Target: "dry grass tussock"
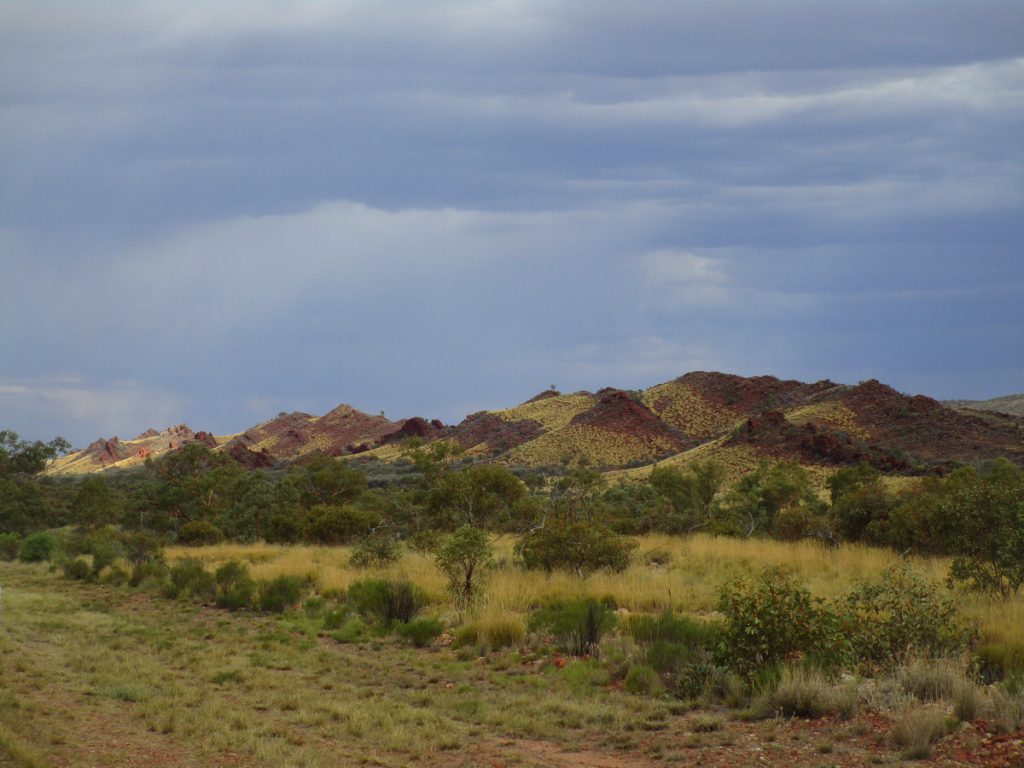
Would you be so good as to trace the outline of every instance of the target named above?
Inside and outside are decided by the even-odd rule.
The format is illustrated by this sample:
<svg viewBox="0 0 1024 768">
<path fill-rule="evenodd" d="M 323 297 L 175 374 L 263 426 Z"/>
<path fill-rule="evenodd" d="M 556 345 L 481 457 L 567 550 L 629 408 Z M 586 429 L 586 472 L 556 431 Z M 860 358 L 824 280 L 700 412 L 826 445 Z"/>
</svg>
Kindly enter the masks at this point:
<svg viewBox="0 0 1024 768">
<path fill-rule="evenodd" d="M 942 558 L 902 558 L 892 551 L 855 544 L 831 549 L 812 541 L 786 542 L 715 537 L 700 534 L 687 537 L 656 535 L 640 536 L 633 564 L 622 573 L 599 572 L 583 577 L 564 572 L 524 571 L 513 564 L 513 537 L 501 537 L 495 542 L 497 567 L 487 574 L 483 592 L 493 610 L 520 614 L 551 600 L 588 596 L 599 599 L 611 597 L 620 608 L 651 613 L 667 608 L 695 614 L 714 612 L 722 585 L 735 578 L 757 576 L 766 566 L 786 566 L 819 598 L 838 598 L 861 580 L 879 580 L 887 568 L 905 561 L 916 571 L 937 584 L 944 580 L 950 563 Z M 248 563 L 255 579 L 266 579 L 281 575 L 309 576 L 319 591 L 346 589 L 353 581 L 368 577 L 407 578 L 422 588 L 437 602 L 446 601 L 445 581 L 430 555 L 408 552 L 395 564 L 383 569 L 359 569 L 349 565 L 350 548 L 339 547 L 284 546 L 261 544 L 225 544 L 197 548 L 171 547 L 167 554 L 171 561 L 190 555 L 213 568 L 233 558 Z M 988 642 L 1024 644 L 1024 595 L 1009 601 L 972 593 L 956 593 L 955 598 L 964 615 Z M 662 549 L 671 555 L 668 566 L 645 565 L 644 553 Z"/>
</svg>

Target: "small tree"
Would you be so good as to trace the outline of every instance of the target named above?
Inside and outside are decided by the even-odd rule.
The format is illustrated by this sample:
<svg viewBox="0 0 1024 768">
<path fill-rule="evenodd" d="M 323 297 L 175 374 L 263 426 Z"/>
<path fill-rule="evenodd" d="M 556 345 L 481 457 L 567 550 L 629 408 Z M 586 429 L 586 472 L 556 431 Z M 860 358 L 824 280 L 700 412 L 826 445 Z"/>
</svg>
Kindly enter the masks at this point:
<svg viewBox="0 0 1024 768">
<path fill-rule="evenodd" d="M 479 529 L 469 525 L 463 525 L 451 535 L 441 547 L 436 556 L 436 563 L 449 579 L 449 587 L 456 605 L 461 611 L 469 606 L 477 595 L 482 571 L 492 563 L 493 551 L 486 534 Z"/>
</svg>

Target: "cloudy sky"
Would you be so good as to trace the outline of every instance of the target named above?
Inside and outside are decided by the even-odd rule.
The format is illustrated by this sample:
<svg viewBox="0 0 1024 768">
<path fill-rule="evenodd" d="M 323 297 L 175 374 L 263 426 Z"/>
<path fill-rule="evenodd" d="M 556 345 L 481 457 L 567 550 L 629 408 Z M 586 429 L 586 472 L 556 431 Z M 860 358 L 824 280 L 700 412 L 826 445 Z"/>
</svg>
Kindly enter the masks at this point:
<svg viewBox="0 0 1024 768">
<path fill-rule="evenodd" d="M 973 399 L 1024 391 L 1024 7 L 1019 0 L 565 2 L 552 1 L 77 2 L 0 0 L 0 424 L 33 439 L 63 434 L 75 443 L 187 421 L 193 428 L 232 433 L 284 410 L 324 411 L 342 402 L 395 418 L 417 414 L 456 422 L 468 412 L 518 403 L 553 383 L 564 390 L 649 386 L 695 369 L 850 382 L 876 377 L 906 392 Z"/>
</svg>

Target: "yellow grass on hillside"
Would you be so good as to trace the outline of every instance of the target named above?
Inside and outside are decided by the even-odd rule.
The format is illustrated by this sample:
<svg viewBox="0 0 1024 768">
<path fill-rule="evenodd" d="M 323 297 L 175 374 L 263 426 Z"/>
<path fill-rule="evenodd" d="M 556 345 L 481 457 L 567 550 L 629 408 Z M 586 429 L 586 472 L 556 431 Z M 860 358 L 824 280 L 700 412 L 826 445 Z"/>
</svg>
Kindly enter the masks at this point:
<svg viewBox="0 0 1024 768">
<path fill-rule="evenodd" d="M 584 459 L 596 466 L 624 465 L 634 461 L 650 460 L 654 455 L 672 449 L 671 444 L 666 440 L 657 439 L 646 441 L 624 434 L 585 425 L 574 425 L 548 433 L 512 449 L 506 456 L 509 463 L 530 466 L 557 465 L 567 455 L 579 460 Z"/>
<path fill-rule="evenodd" d="M 737 417 L 726 408 L 713 405 L 692 388 L 677 381 L 672 381 L 647 389 L 642 396 L 643 402 L 669 424 L 694 437 L 707 438 L 729 429 L 736 425 Z"/>
<path fill-rule="evenodd" d="M 792 542 L 697 535 L 684 537 L 653 535 L 639 537 L 633 564 L 622 573 L 599 572 L 582 578 L 565 572 L 526 571 L 513 565 L 511 536 L 496 541 L 498 567 L 490 573 L 484 590 L 489 611 L 523 614 L 545 601 L 583 596 L 612 597 L 619 607 L 633 612 L 656 612 L 668 607 L 700 616 L 714 612 L 720 588 L 734 578 L 755 576 L 768 566 L 787 566 L 816 596 L 830 600 L 844 594 L 861 580 L 879 581 L 887 568 L 902 563 L 939 585 L 948 573 L 948 558 L 903 558 L 893 551 L 854 544 L 831 548 L 812 541 Z M 406 553 L 399 562 L 383 570 L 354 568 L 349 565 L 349 548 L 226 544 L 199 548 L 171 547 L 167 552 L 170 562 L 190 555 L 212 569 L 233 558 L 248 563 L 255 578 L 272 578 L 279 575 L 309 576 L 319 591 L 346 589 L 353 581 L 369 577 L 408 578 L 422 588 L 437 602 L 445 601 L 445 580 L 428 554 Z M 1024 644 L 1024 595 L 1005 601 L 969 593 L 956 593 L 954 598 L 962 612 L 989 642 Z M 655 550 L 668 554 L 668 566 L 646 566 L 645 554 Z"/>
<path fill-rule="evenodd" d="M 725 469 L 727 486 L 734 484 L 740 477 L 756 469 L 761 459 L 754 447 L 744 445 L 724 446 L 728 438 L 722 437 L 686 451 L 676 454 L 658 462 L 640 467 L 611 471 L 604 473 L 605 478 L 613 483 L 642 482 L 649 477 L 654 467 L 675 467 L 682 468 L 694 462 L 713 461 L 721 465 Z"/>
<path fill-rule="evenodd" d="M 838 402 L 822 402 L 796 408 L 786 412 L 785 416 L 792 424 L 803 425 L 809 422 L 825 423 L 846 432 L 855 437 L 865 439 L 870 436 L 857 424 L 855 412 Z"/>
<path fill-rule="evenodd" d="M 560 395 L 522 404 L 516 407 L 492 412 L 505 421 L 512 422 L 530 419 L 538 422 L 549 432 L 567 427 L 573 418 L 587 410 L 597 402 L 597 398 L 591 394 L 579 393 L 578 394 Z"/>
</svg>

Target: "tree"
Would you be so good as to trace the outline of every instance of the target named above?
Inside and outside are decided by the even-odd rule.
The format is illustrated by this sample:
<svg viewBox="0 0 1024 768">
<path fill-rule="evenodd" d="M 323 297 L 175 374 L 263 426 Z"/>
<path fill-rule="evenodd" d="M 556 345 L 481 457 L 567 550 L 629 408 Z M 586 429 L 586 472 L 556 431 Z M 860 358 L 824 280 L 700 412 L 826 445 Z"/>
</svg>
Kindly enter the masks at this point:
<svg viewBox="0 0 1024 768">
<path fill-rule="evenodd" d="M 485 533 L 472 525 L 463 525 L 446 540 L 437 553 L 435 561 L 438 566 L 447 577 L 449 582 L 449 587 L 457 607 L 462 611 L 471 604 L 477 595 L 482 571 L 492 562 L 493 550 Z"/>
<path fill-rule="evenodd" d="M 72 520 L 82 529 L 91 529 L 104 526 L 114 522 L 118 519 L 120 505 L 111 488 L 102 475 L 92 475 L 83 481 L 71 505 Z"/>
<path fill-rule="evenodd" d="M 459 471 L 446 472 L 437 476 L 432 487 L 427 494 L 427 508 L 436 527 L 450 528 L 465 524 L 489 528 L 509 528 L 513 520 L 513 513 L 517 504 L 526 496 L 526 487 L 508 468 L 497 464 L 481 464 Z"/>
<path fill-rule="evenodd" d="M 40 441 L 29 442 L 21 440 L 16 432 L 3 429 L 0 433 L 0 477 L 22 476 L 33 477 L 44 470 L 48 462 L 60 455 L 66 454 L 70 448 L 70 443 L 62 437 L 55 438 L 48 443 Z"/>
<path fill-rule="evenodd" d="M 36 441 L 30 442 L 21 440 L 16 432 L 3 429 L 0 433 L 0 531 L 7 532 L 25 533 L 47 527 L 57 522 L 53 506 L 44 494 L 36 481 L 36 476 L 46 468 L 47 463 L 71 448 L 67 441 L 59 437 L 47 443 Z"/>
<path fill-rule="evenodd" d="M 351 503 L 360 497 L 367 487 L 367 483 L 365 474 L 345 461 L 324 455 L 318 454 L 302 465 L 294 467 L 291 476 L 299 492 L 300 503 L 307 508 L 320 504 L 336 506 Z"/>
<path fill-rule="evenodd" d="M 773 466 L 763 462 L 756 470 L 742 477 L 725 501 L 725 510 L 730 519 L 728 525 L 734 533 L 748 537 L 758 534 L 772 535 L 778 516 L 785 510 L 790 517 L 793 513 L 816 515 L 821 514 L 823 506 L 815 493 L 806 470 L 795 462 L 783 462 Z"/>
</svg>

